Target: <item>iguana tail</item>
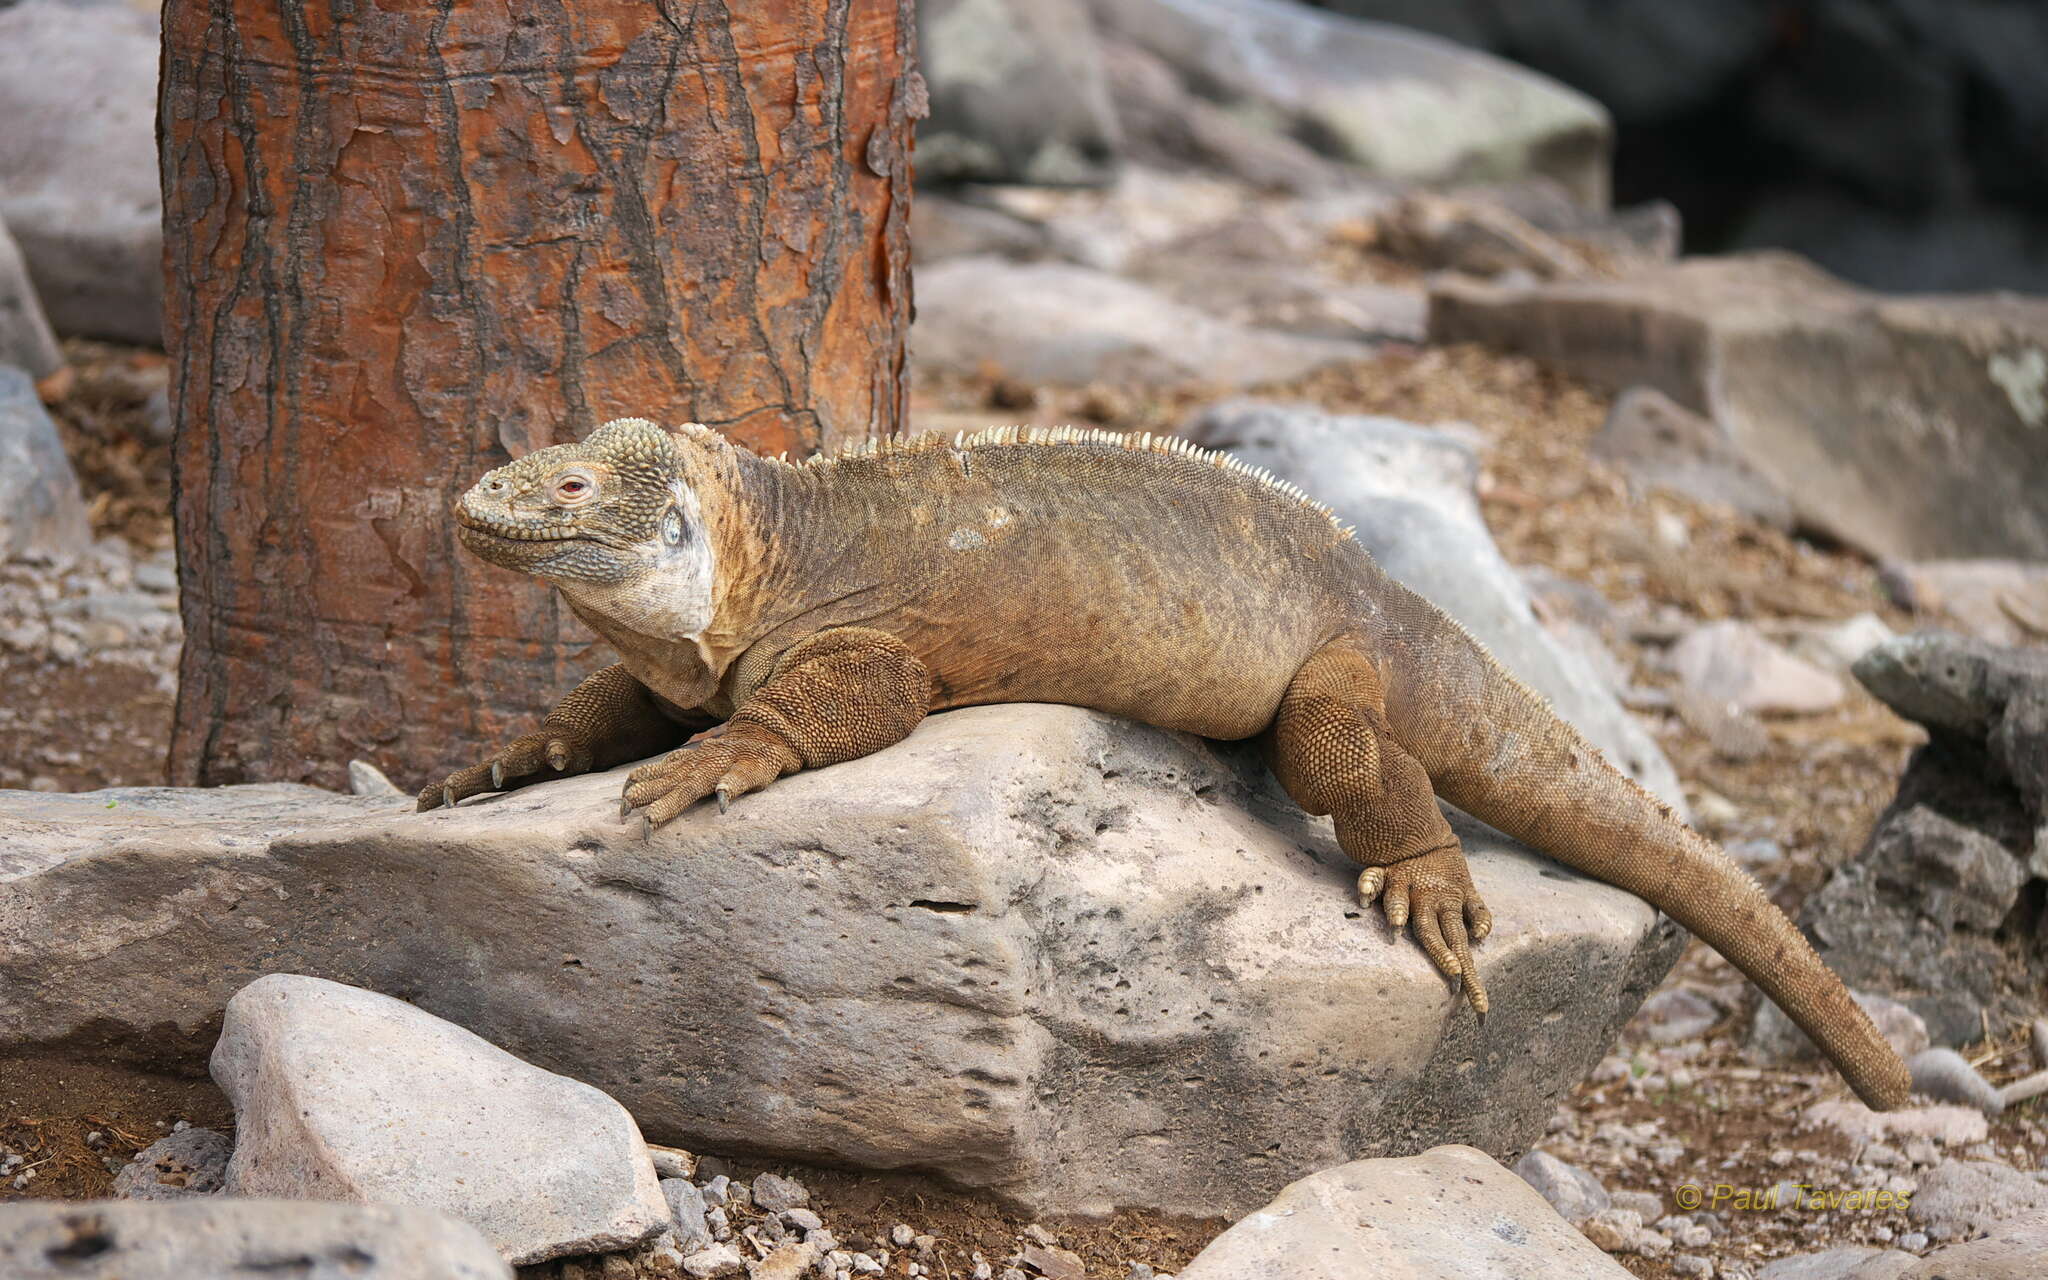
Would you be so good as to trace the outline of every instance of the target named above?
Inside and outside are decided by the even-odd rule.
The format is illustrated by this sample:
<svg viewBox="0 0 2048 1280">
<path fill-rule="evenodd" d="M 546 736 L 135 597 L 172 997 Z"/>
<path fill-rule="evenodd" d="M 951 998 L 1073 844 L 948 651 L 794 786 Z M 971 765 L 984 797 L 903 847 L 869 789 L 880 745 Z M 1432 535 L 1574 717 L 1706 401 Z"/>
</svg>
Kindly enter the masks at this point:
<svg viewBox="0 0 2048 1280">
<path fill-rule="evenodd" d="M 1446 616 L 1414 597 L 1427 613 L 1396 607 L 1389 614 L 1408 614 L 1383 634 L 1388 673 L 1388 720 L 1396 738 L 1421 761 L 1439 796 L 1570 867 L 1642 897 L 1709 944 L 1763 990 L 1827 1055 L 1860 1098 L 1877 1110 L 1903 1106 L 1910 1091 L 1910 1076 L 1899 1056 L 1794 924 L 1770 901 L 1759 884 L 1714 844 L 1683 823 L 1673 811 L 1609 764 L 1603 755 Z"/>
</svg>

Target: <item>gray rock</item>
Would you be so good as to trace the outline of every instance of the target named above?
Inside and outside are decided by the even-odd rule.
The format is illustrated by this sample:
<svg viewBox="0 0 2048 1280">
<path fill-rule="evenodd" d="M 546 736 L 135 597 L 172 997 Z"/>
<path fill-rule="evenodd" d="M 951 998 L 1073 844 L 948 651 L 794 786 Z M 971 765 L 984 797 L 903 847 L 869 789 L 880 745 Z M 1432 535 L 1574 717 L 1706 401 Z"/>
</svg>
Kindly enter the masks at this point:
<svg viewBox="0 0 2048 1280">
<path fill-rule="evenodd" d="M 1028 262 L 1050 256 L 1052 248 L 1044 226 L 992 205 L 932 192 L 919 191 L 914 201 L 911 216 L 911 239 L 914 266 L 924 267 L 956 257 L 992 256 Z"/>
<path fill-rule="evenodd" d="M 1683 809 L 1683 790 L 1659 746 L 1617 700 L 1582 654 L 1563 648 L 1534 619 L 1528 589 L 1496 548 L 1478 510 L 1474 487 L 1478 466 L 1473 450 L 1443 433 L 1388 419 L 1326 415 L 1312 408 L 1235 400 L 1210 406 L 1185 426 L 1183 435 L 1271 470 L 1332 507 L 1387 572 L 1455 617 L 1508 668 L 1542 694 L 1621 769 L 1662 799 Z"/>
<path fill-rule="evenodd" d="M 764 1173 L 755 1178 L 751 1186 L 753 1205 L 764 1212 L 773 1214 L 809 1204 L 809 1193 L 801 1183 L 770 1173 Z"/>
<path fill-rule="evenodd" d="M 16 558 L 65 563 L 83 553 L 91 542 L 89 523 L 77 481 L 54 424 L 37 396 L 34 381 L 23 371 L 0 364 L 0 561 Z M 8 15 L 0 10 L 0 22 Z"/>
<path fill-rule="evenodd" d="M 685 1273 L 700 1280 L 741 1275 L 745 1270 L 745 1260 L 731 1244 L 719 1243 L 684 1256 L 682 1266 Z"/>
<path fill-rule="evenodd" d="M 1104 30 L 1168 63 L 1190 89 L 1272 134 L 1308 140 L 1319 149 L 1382 178 L 1422 184 L 1495 180 L 1538 174 L 1555 180 L 1588 207 L 1606 205 L 1611 128 L 1604 110 L 1595 101 L 1519 67 L 1417 32 L 1353 20 L 1271 0 L 1093 0 Z"/>
<path fill-rule="evenodd" d="M 1844 685 L 1836 676 L 1787 652 L 1763 636 L 1753 625 L 1733 620 L 1721 620 L 1694 627 L 1671 649 L 1670 664 L 1690 694 L 1706 703 L 1750 713 L 1815 713 L 1837 707 L 1845 695 Z"/>
<path fill-rule="evenodd" d="M 179 1130 L 141 1150 L 115 1176 L 113 1190 L 115 1198 L 150 1201 L 179 1200 L 221 1191 L 234 1144 L 227 1136 L 211 1129 L 196 1127 Z"/>
<path fill-rule="evenodd" d="M 40 379 L 63 367 L 65 361 L 36 294 L 20 248 L 0 218 L 0 364 L 25 370 L 32 378 Z"/>
<path fill-rule="evenodd" d="M 2038 445 L 2048 414 L 2048 302 L 2005 294 L 1968 297 L 1887 297 L 1851 288 L 1790 255 L 1766 254 L 1740 258 L 1696 259 L 1610 281 L 1492 284 L 1447 275 L 1431 284 L 1431 341 L 1476 341 L 1526 353 L 1612 387 L 1651 386 L 1722 426 L 1742 458 L 1786 493 L 1798 520 L 1880 557 L 1903 560 L 1980 555 L 2048 559 L 2048 452 Z"/>
<path fill-rule="evenodd" d="M 18 1201 L 0 1204 L 0 1274 L 11 1280 L 230 1280 L 279 1272 L 282 1258 L 296 1280 L 512 1280 L 512 1271 L 473 1226 L 427 1208 L 207 1197 L 175 1203 Z"/>
<path fill-rule="evenodd" d="M 1701 502 L 1721 504 L 1782 530 L 1793 527 L 1792 506 L 1776 483 L 1748 463 L 1723 428 L 1703 415 L 1690 410 L 1654 387 L 1632 386 L 1617 396 L 1602 427 L 1589 445 L 1589 455 L 1618 469 L 1635 490 L 1667 489 Z"/>
<path fill-rule="evenodd" d="M 2048 1214 L 2048 1186 L 2006 1165 L 1989 1161 L 1957 1161 L 1940 1164 L 1923 1175 L 1908 1209 L 1908 1217 L 1936 1241 L 1962 1240 L 1986 1233 L 2011 1220 Z"/>
<path fill-rule="evenodd" d="M 41 0 L 0 9 L 0 121 L 0 214 L 22 251 L 49 322 L 56 330 L 155 345 L 161 341 L 161 204 L 155 134 L 156 90 L 160 44 L 156 16 L 129 5 L 78 7 Z"/>
<path fill-rule="evenodd" d="M 2048 563 L 1998 559 L 1929 561 L 1897 566 L 1914 610 L 1938 610 L 1952 618 L 1969 636 L 1997 645 L 2008 646 L 2037 644 L 2048 635 Z"/>
<path fill-rule="evenodd" d="M 0 1043 L 46 1043 L 86 1029 L 140 1063 L 190 1068 L 190 1043 L 250 976 L 282 967 L 381 988 L 617 1096 L 651 1133 L 694 1149 L 750 1149 L 871 1169 L 916 1167 L 1053 1212 L 1133 1205 L 1197 1214 L 1247 1210 L 1289 1178 L 1357 1152 L 1457 1136 L 1504 1152 L 1525 1150 L 1675 957 L 1682 935 L 1632 895 L 1573 875 L 1454 814 L 1496 926 L 1477 956 L 1497 999 L 1482 1029 L 1415 945 L 1357 906 L 1352 867 L 1328 832 L 1278 796 L 1252 744 L 1220 747 L 1073 708 L 1017 704 L 940 713 L 888 752 L 784 779 L 723 815 L 705 805 L 648 838 L 615 816 L 623 770 L 551 783 L 421 816 L 307 788 L 241 787 L 48 795 L 0 791 Z"/>
<path fill-rule="evenodd" d="M 676 1247 L 685 1255 L 698 1251 L 713 1242 L 706 1222 L 707 1204 L 701 1191 L 685 1177 L 661 1178 L 660 1188 L 675 1224 Z"/>
<path fill-rule="evenodd" d="M 406 796 L 378 767 L 367 761 L 356 759 L 350 761 L 348 768 L 351 794 L 361 797 L 384 799 L 402 798 Z"/>
<path fill-rule="evenodd" d="M 515 1265 L 630 1247 L 668 1227 L 670 1214 L 638 1130 L 624 1109 L 597 1089 L 526 1063 L 464 1029 L 391 997 L 316 978 L 274 973 L 247 986 L 226 1003 L 225 1021 L 210 1063 L 213 1077 L 237 1108 L 237 1146 L 226 1177 L 230 1195 L 429 1205 L 475 1225 Z"/>
<path fill-rule="evenodd" d="M 1628 1274 L 1558 1216 L 1530 1185 L 1469 1146 L 1441 1146 L 1409 1158 L 1354 1161 L 1293 1182 L 1270 1203 L 1222 1233 L 1178 1273 L 1180 1280 L 1352 1280 L 1365 1276 L 1395 1280 L 1429 1277 L 1622 1277 Z"/>
<path fill-rule="evenodd" d="M 1897 1250 L 1858 1245 L 1832 1247 L 1820 1252 L 1777 1259 L 1765 1265 L 1759 1275 L 1759 1280 L 1888 1280 L 1919 1261 L 1914 1255 Z"/>
<path fill-rule="evenodd" d="M 1531 1185 L 1566 1222 L 1577 1224 L 1611 1207 L 1610 1196 L 1598 1178 L 1589 1172 L 1540 1150 L 1530 1150 L 1513 1167 L 1515 1172 Z"/>
<path fill-rule="evenodd" d="M 1721 1006 L 1704 994 L 1690 987 L 1667 987 L 1647 1000 L 1637 1015 L 1636 1024 L 1647 1030 L 1650 1039 L 1659 1044 L 1674 1044 L 1703 1037 L 1727 1015 Z"/>
<path fill-rule="evenodd" d="M 2014 906 L 2028 873 L 2023 864 L 1994 838 L 1946 816 L 1925 804 L 1886 815 L 1873 833 L 1867 850 L 1859 856 L 1859 865 L 1879 882 L 1911 887 L 1919 914 L 1940 929 L 1952 930 L 1960 926 L 1986 933 L 1997 929 Z"/>
<path fill-rule="evenodd" d="M 1995 1226 L 1985 1238 L 1946 1246 L 1922 1258 L 1912 1267 L 1900 1273 L 1899 1280 L 2035 1280 L 2048 1272 L 2048 1216 L 2031 1215 Z"/>
<path fill-rule="evenodd" d="M 1105 35 L 1099 45 L 1122 138 L 1121 147 L 1129 161 L 1168 171 L 1185 170 L 1231 177 L 1258 189 L 1299 193 L 1322 193 L 1356 186 L 1361 176 L 1351 166 L 1324 156 L 1297 139 L 1273 131 L 1227 106 L 1201 97 L 1166 60 L 1126 40 Z"/>
<path fill-rule="evenodd" d="M 1369 349 L 1354 343 L 1249 329 L 1208 316 L 1145 285 L 1086 267 L 1057 262 L 1015 263 L 984 257 L 950 259 L 919 272 L 918 318 L 911 337 L 915 357 L 924 368 L 973 372 L 990 363 L 1022 381 L 1079 384 L 1102 381 L 1144 384 L 1200 383 L 1228 387 L 1289 378 L 1325 364 L 1362 357 Z"/>
<path fill-rule="evenodd" d="M 917 130 L 918 179 L 1069 185 L 1103 182 L 1111 175 L 1117 143 L 1117 128 L 1093 28 L 1084 0 L 928 0 L 918 6 L 918 63 L 929 87 L 931 115 Z"/>
</svg>

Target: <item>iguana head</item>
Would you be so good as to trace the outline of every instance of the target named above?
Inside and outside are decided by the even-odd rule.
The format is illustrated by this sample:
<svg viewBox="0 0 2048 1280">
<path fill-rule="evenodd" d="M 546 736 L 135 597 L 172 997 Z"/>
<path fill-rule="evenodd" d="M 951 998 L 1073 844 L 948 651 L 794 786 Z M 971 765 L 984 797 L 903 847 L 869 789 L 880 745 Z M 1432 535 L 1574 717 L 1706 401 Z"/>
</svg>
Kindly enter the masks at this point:
<svg viewBox="0 0 2048 1280">
<path fill-rule="evenodd" d="M 700 631 L 712 614 L 712 554 L 697 496 L 684 477 L 682 441 L 648 419 L 626 418 L 605 423 L 580 442 L 540 449 L 486 474 L 460 501 L 456 513 L 462 545 L 484 560 L 548 580 L 581 606 L 643 632 L 678 637 Z"/>
</svg>

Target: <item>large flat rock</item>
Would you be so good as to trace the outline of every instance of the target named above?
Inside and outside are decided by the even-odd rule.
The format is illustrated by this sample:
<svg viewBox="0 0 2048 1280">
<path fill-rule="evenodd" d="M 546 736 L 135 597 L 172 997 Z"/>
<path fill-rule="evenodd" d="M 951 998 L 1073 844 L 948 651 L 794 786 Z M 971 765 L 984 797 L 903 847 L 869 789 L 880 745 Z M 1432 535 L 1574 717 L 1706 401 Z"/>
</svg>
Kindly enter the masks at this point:
<svg viewBox="0 0 2048 1280">
<path fill-rule="evenodd" d="M 2048 310 L 2048 301 L 2007 295 L 1909 297 L 1874 294 L 1846 285 L 1789 254 L 1696 260 L 1611 281 L 1491 284 L 1445 276 L 1432 286 L 1429 338 L 1436 342 L 1476 341 L 1527 353 L 1615 389 L 1648 385 L 1720 423 L 1743 458 L 1787 494 L 1798 520 L 1881 557 L 1905 560 L 1952 557 L 2048 558 Z"/>
<path fill-rule="evenodd" d="M 0 1048 L 61 1046 L 190 1070 L 202 1062 L 229 996 L 255 977 L 280 970 L 338 980 L 404 998 L 538 1065 L 596 1085 L 622 1102 L 655 1141 L 869 1167 L 925 1170 L 1050 1213 L 1132 1205 L 1199 1214 L 1244 1212 L 1300 1174 L 1346 1160 L 1462 1141 L 1502 1155 L 1527 1146 L 1675 956 L 1680 935 L 1637 898 L 1580 877 L 1459 818 L 1496 929 L 1479 950 L 1494 1008 L 1481 1027 L 1415 946 L 1355 903 L 1355 871 L 1321 823 L 1276 797 L 1249 747 L 1223 748 L 1075 708 L 1017 704 L 934 715 L 898 748 L 785 780 L 732 806 L 696 809 L 649 839 L 616 816 L 621 772 L 566 780 L 419 816 L 382 803 L 281 786 L 51 795 L 0 791 Z"/>
</svg>

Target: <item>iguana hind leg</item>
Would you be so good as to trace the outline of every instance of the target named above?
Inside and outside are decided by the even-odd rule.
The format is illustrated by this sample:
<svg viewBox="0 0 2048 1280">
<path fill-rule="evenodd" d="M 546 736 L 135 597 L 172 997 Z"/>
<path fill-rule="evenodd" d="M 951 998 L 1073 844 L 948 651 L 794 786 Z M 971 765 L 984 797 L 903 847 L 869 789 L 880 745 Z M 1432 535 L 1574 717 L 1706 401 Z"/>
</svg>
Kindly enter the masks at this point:
<svg viewBox="0 0 2048 1280">
<path fill-rule="evenodd" d="M 899 742 L 922 720 L 931 702 L 931 680 L 924 663 L 897 638 L 870 628 L 850 627 L 822 631 L 788 650 L 762 684 L 745 697 L 727 723 L 695 737 L 663 759 L 632 771 L 622 796 L 627 810 L 640 809 L 651 825 L 660 826 L 707 796 L 717 794 L 720 806 L 787 773 L 855 759 Z"/>
<path fill-rule="evenodd" d="M 587 677 L 544 718 L 539 731 L 519 737 L 488 758 L 424 788 L 418 795 L 417 810 L 425 811 L 479 794 L 609 768 L 675 746 L 688 729 L 663 711 L 652 693 L 621 664 L 613 664 Z"/>
<path fill-rule="evenodd" d="M 1483 1015 L 1489 1003 L 1469 947 L 1490 932 L 1491 918 L 1473 886 L 1462 849 L 1438 807 L 1424 768 L 1394 740 L 1384 713 L 1384 690 L 1377 667 L 1356 643 L 1339 638 L 1315 652 L 1290 682 L 1271 730 L 1271 768 L 1291 796 L 1310 813 L 1333 815 L 1340 847 L 1367 867 L 1357 882 L 1363 902 L 1379 899 L 1389 923 L 1397 930 L 1412 924 L 1414 936 L 1441 970 L 1462 982 L 1471 1006 Z"/>
</svg>

